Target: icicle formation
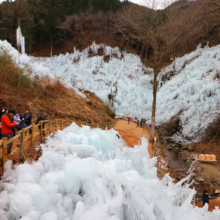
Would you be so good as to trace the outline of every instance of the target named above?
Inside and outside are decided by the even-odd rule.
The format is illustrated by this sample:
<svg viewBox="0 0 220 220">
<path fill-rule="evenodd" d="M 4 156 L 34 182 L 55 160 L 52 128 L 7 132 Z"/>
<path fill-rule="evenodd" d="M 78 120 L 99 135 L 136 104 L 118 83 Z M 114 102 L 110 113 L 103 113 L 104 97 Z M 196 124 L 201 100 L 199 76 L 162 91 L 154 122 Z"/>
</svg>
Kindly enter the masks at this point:
<svg viewBox="0 0 220 220">
<path fill-rule="evenodd" d="M 22 35 L 22 34 L 21 30 L 20 25 L 17 30 L 17 46 L 20 47 L 21 45 L 21 53 L 24 54 L 25 52 L 25 39 Z"/>
<path fill-rule="evenodd" d="M 217 209 L 212 212 L 207 211 L 207 205 L 203 208 L 193 207 L 191 203 L 195 191 L 189 188 L 190 175 L 175 184 L 170 176 L 166 174 L 161 181 L 157 176 L 157 169 L 155 166 L 157 162 L 157 157 L 150 158 L 148 151 L 148 140 L 143 137 L 140 145 L 128 148 L 122 138 L 118 139 L 116 130 L 112 130 L 93 129 L 87 126 L 80 127 L 73 122 L 70 126 L 61 131 L 59 131 L 52 136 L 48 137 L 46 143 L 41 145 L 43 153 L 39 160 L 32 163 L 26 163 L 18 165 L 13 170 L 11 167 L 11 161 L 6 162 L 6 170 L 0 182 L 0 220 L 10 219 L 11 220 L 65 220 L 220 220 L 220 210 Z"/>
</svg>

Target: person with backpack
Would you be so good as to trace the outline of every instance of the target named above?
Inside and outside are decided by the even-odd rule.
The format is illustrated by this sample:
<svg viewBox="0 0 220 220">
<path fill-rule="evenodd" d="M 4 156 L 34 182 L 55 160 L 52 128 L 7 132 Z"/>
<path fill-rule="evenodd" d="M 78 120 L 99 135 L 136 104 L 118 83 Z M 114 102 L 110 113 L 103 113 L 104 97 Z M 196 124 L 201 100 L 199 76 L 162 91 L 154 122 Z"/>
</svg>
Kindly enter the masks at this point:
<svg viewBox="0 0 220 220">
<path fill-rule="evenodd" d="M 25 113 L 23 117 L 24 119 L 24 123 L 27 125 L 25 126 L 30 126 L 31 124 L 32 117 L 32 113 L 31 113 L 30 109 L 26 109 Z M 32 132 L 32 129 L 29 129 L 29 133 L 31 136 Z"/>
<path fill-rule="evenodd" d="M 9 109 L 7 114 L 6 115 L 2 115 L 1 120 L 1 132 L 3 139 L 5 136 L 8 140 L 12 138 L 13 136 L 13 128 L 18 125 L 19 125 L 19 122 L 13 122 L 13 117 L 15 114 L 15 110 L 13 109 Z M 8 144 L 7 149 L 7 154 L 8 156 L 11 152 L 12 146 L 13 146 L 13 142 L 12 142 Z"/>
<path fill-rule="evenodd" d="M 39 116 L 35 124 L 39 124 L 40 121 L 44 121 L 47 115 L 47 114 L 45 111 L 43 114 Z M 43 130 L 44 128 L 45 122 L 44 124 L 43 122 L 43 126 L 42 124 Z M 44 130 L 43 132 L 42 132 L 44 136 L 45 134 Z M 40 124 L 39 126 L 39 131 L 40 129 Z"/>
</svg>

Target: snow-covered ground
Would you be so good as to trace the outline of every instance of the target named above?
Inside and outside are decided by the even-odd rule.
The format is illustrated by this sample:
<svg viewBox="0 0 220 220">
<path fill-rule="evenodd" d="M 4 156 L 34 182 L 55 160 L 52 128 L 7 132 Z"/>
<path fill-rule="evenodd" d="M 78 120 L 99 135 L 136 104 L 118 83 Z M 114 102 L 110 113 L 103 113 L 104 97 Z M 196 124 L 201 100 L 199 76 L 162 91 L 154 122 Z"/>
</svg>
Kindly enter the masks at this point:
<svg viewBox="0 0 220 220">
<path fill-rule="evenodd" d="M 94 44 L 82 52 L 75 50 L 70 54 L 61 55 L 48 58 L 37 58 L 24 55 L 19 56 L 20 63 L 24 65 L 28 65 L 33 69 L 33 73 L 42 76 L 47 75 L 53 78 L 58 77 L 69 84 L 66 85 L 76 88 L 88 90 L 95 93 L 99 97 L 106 103 L 109 103 L 108 94 L 114 95 L 114 109 L 117 113 L 121 113 L 135 117 L 147 119 L 147 123 L 150 123 L 151 116 L 152 96 L 153 70 L 143 66 L 139 57 L 125 52 L 121 53 L 119 49 Z M 219 81 L 220 77 L 220 46 L 216 46 L 211 48 L 207 47 L 203 48 L 198 47 L 197 50 L 180 58 L 176 58 L 175 62 L 162 70 L 159 76 L 159 84 L 157 100 L 156 123 L 158 125 L 168 122 L 174 116 L 179 114 L 183 130 L 182 133 L 175 136 L 175 140 L 183 140 L 196 141 L 201 137 L 208 125 L 219 116 L 220 90 L 220 85 Z M 6 48 L 12 56 L 16 63 L 18 59 L 17 52 L 9 43 L 0 41 L 0 48 Z M 103 48 L 104 56 L 97 56 L 98 49 Z M 106 60 L 109 56 L 109 61 Z"/>
<path fill-rule="evenodd" d="M 117 132 L 113 130 L 92 129 L 87 126 L 80 128 L 74 123 L 62 131 L 58 131 L 53 137 L 48 137 L 46 143 L 41 145 L 43 153 L 37 162 L 18 165 L 15 169 L 11 169 L 11 164 L 9 160 L 6 165 L 6 171 L 0 184 L 0 220 L 7 220 L 112 220 L 169 220 L 173 219 L 184 220 L 216 220 L 220 218 L 220 210 L 215 210 L 211 213 L 207 211 L 207 205 L 203 208 L 194 207 L 191 203 L 195 191 L 189 188 L 187 184 L 182 185 L 187 178 L 176 184 L 173 183 L 171 178 L 167 175 L 161 180 L 157 178 L 156 158 L 150 159 L 148 152 L 148 140 L 142 137 L 142 144 L 133 148 L 128 148 L 123 140 L 116 136 Z"/>
</svg>

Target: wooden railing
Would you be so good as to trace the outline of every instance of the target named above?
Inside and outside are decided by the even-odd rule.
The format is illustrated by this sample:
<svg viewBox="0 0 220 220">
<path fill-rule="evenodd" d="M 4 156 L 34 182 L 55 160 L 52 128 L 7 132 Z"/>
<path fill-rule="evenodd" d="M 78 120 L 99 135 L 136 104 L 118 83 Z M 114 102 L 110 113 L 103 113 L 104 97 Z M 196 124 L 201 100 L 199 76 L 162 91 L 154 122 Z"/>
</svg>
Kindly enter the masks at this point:
<svg viewBox="0 0 220 220">
<path fill-rule="evenodd" d="M 30 140 L 30 145 L 33 149 L 34 143 L 34 138 L 39 135 L 40 135 L 40 140 L 43 140 L 43 131 L 44 131 L 48 130 L 48 134 L 52 133 L 52 131 L 62 130 L 73 122 L 74 122 L 73 120 L 63 119 L 54 119 L 54 116 L 49 117 L 49 120 L 42 121 L 38 124 L 33 123 L 29 126 L 24 128 L 20 131 L 12 138 L 8 140 L 6 139 L 8 138 L 3 138 L 0 142 L 0 149 L 2 149 L 2 175 L 4 171 L 4 166 L 7 161 L 8 157 L 15 155 L 20 149 L 20 155 L 23 160 L 25 160 L 26 159 L 24 154 L 23 153 L 23 148 L 26 141 Z M 88 125 L 91 127 L 98 127 L 103 129 L 107 128 L 111 128 L 111 122 L 107 123 L 98 123 L 100 124 L 95 123 L 81 122 L 75 122 L 78 126 Z M 7 154 L 7 148 L 8 144 L 16 140 L 20 140 L 20 142 L 19 146 L 8 155 Z M 32 132 L 31 136 L 29 136 L 25 137 L 25 133 L 29 130 L 30 130 L 31 128 Z M 35 121 L 37 120 L 32 120 Z M 38 132 L 35 131 L 37 130 Z"/>
<path fill-rule="evenodd" d="M 49 120 L 42 121 L 41 120 L 39 124 L 31 123 L 33 124 L 29 126 L 25 128 L 24 128 L 16 134 L 13 138 L 9 139 L 8 141 L 6 137 L 5 137 L 1 140 L 0 141 L 0 150 L 2 147 L 2 169 L 4 173 L 4 166 L 7 161 L 7 157 L 9 156 L 13 156 L 20 148 L 20 155 L 23 160 L 25 160 L 25 155 L 24 157 L 23 151 L 24 143 L 30 140 L 30 146 L 33 147 L 34 145 L 34 138 L 39 135 L 40 135 L 40 140 L 43 140 L 43 131 L 44 131 L 48 130 L 48 134 L 50 134 L 53 130 L 57 131 L 58 130 L 63 130 L 64 127 L 66 127 L 72 123 L 73 121 L 68 120 L 64 119 L 57 119 L 53 120 L 49 119 Z M 8 144 L 16 140 L 20 140 L 20 146 L 18 147 L 8 155 L 7 154 L 7 148 Z M 25 137 L 25 133 L 29 130 L 30 130 L 31 128 L 32 132 L 31 136 L 29 136 Z M 36 132 L 36 128 L 37 130 L 39 132 Z"/>
</svg>

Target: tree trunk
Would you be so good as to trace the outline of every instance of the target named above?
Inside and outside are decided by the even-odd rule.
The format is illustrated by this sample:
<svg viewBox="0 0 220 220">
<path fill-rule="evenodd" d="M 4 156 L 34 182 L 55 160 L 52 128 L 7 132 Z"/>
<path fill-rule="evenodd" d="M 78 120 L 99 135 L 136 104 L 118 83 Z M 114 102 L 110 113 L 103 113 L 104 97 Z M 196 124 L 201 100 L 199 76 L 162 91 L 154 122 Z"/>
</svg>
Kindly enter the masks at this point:
<svg viewBox="0 0 220 220">
<path fill-rule="evenodd" d="M 150 141 L 153 141 L 154 139 L 155 127 L 155 123 L 156 107 L 156 101 L 157 89 L 158 83 L 157 79 L 158 73 L 159 72 L 158 68 L 155 68 L 154 73 L 154 77 L 153 92 L 153 96 L 152 111 L 151 126 L 151 132 Z"/>
</svg>

